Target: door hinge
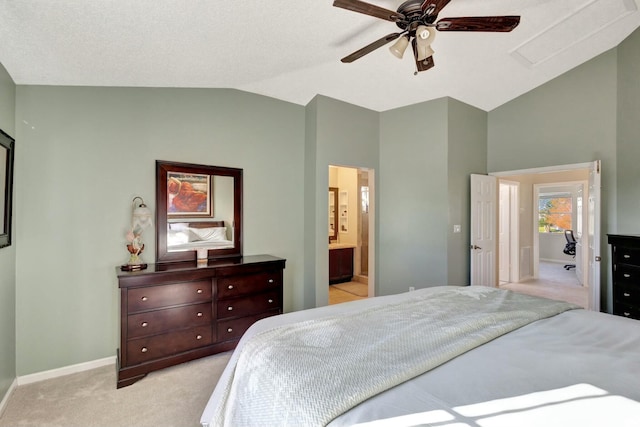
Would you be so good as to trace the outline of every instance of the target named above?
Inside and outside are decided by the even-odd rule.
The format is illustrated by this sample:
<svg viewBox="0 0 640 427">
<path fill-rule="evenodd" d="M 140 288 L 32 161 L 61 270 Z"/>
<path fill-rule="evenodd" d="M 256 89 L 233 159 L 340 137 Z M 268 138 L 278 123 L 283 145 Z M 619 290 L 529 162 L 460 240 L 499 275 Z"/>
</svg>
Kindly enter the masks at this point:
<svg viewBox="0 0 640 427">
<path fill-rule="evenodd" d="M 601 257 L 600 256 L 596 256 L 595 259 L 596 262 L 600 262 L 601 261 Z"/>
</svg>

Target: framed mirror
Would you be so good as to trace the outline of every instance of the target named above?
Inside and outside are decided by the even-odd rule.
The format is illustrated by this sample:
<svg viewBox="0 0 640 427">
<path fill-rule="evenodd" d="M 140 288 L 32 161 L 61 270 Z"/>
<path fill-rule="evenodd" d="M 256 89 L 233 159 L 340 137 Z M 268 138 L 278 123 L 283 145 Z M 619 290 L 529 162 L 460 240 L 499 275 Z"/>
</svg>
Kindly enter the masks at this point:
<svg viewBox="0 0 640 427">
<path fill-rule="evenodd" d="M 14 148 L 15 140 L 1 130 L 0 131 L 0 248 L 11 246 L 12 210 L 13 173 L 14 157 Z"/>
<path fill-rule="evenodd" d="M 242 256 L 242 169 L 162 161 L 156 161 L 156 259 L 158 263 L 196 260 L 196 254 L 206 249 L 208 259 Z"/>
<path fill-rule="evenodd" d="M 329 226 L 329 243 L 337 241 L 338 235 L 338 209 L 337 211 L 338 203 L 338 187 L 329 187 L 328 200 L 329 212 L 328 210 Z"/>
</svg>

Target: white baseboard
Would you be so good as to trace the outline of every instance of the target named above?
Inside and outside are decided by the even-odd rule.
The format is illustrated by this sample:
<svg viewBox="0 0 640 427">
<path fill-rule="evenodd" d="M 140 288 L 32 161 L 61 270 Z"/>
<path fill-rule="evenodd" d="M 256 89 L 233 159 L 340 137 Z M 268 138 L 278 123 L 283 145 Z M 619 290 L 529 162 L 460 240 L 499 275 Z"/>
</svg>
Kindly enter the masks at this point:
<svg viewBox="0 0 640 427">
<path fill-rule="evenodd" d="M 32 374 L 17 377 L 17 384 L 18 386 L 32 383 L 76 373 L 85 371 L 109 365 L 115 364 L 116 360 L 115 356 L 105 358 L 96 360 L 73 365 L 55 369 Z"/>
<path fill-rule="evenodd" d="M 13 392 L 17 386 L 17 377 L 12 383 L 0 403 L 0 418 L 4 412 L 4 411 Z"/>
</svg>

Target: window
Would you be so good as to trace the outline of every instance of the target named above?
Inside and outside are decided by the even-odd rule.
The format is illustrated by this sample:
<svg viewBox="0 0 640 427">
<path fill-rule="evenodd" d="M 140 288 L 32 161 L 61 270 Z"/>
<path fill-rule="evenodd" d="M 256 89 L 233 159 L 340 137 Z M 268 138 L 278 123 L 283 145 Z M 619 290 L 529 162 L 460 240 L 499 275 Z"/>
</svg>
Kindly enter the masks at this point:
<svg viewBox="0 0 640 427">
<path fill-rule="evenodd" d="M 567 193 L 561 194 L 540 194 L 538 202 L 539 228 L 539 233 L 562 233 L 566 230 L 572 229 L 573 204 L 571 194 Z"/>
</svg>

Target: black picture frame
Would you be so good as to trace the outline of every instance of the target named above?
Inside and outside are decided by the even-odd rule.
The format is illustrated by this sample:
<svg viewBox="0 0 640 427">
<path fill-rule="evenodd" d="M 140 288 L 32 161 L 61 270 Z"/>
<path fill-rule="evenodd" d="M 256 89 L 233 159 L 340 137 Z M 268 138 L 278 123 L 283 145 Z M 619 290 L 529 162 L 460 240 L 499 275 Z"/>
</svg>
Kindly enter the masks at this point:
<svg viewBox="0 0 640 427">
<path fill-rule="evenodd" d="M 0 248 L 9 247 L 12 242 L 12 208 L 14 156 L 15 140 L 10 136 L 0 129 L 0 220 L 3 220 L 0 224 Z"/>
</svg>

